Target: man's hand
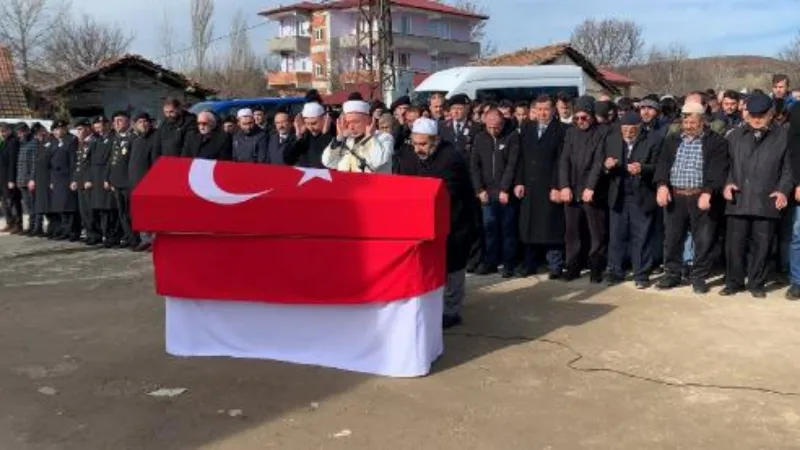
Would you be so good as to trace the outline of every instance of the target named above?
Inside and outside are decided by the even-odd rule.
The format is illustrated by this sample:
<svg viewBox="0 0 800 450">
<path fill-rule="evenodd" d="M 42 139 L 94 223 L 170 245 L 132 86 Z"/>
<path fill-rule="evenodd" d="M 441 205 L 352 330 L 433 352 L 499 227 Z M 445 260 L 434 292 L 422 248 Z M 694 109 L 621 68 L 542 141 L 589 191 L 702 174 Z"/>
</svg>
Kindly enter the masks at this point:
<svg viewBox="0 0 800 450">
<path fill-rule="evenodd" d="M 8 189 L 14 189 L 15 187 L 15 183 L 13 182 L 9 182 L 8 185 Z"/>
<path fill-rule="evenodd" d="M 641 174 L 641 163 L 637 162 L 635 162 L 627 165 L 627 169 L 629 174 L 635 176 L 637 176 Z"/>
<path fill-rule="evenodd" d="M 299 137 L 303 135 L 305 131 L 305 126 L 302 115 L 298 114 L 295 118 L 295 123 L 294 123 L 296 135 Z"/>
<path fill-rule="evenodd" d="M 616 159 L 611 157 L 609 157 L 605 160 L 604 164 L 604 168 L 605 166 L 606 170 L 610 170 L 614 168 L 620 162 Z"/>
<path fill-rule="evenodd" d="M 84 189 L 88 190 L 92 188 L 92 183 L 87 181 L 87 182 L 84 183 Z"/>
<path fill-rule="evenodd" d="M 672 201 L 671 196 L 669 190 L 666 186 L 660 186 L 657 191 L 657 204 L 661 207 L 665 207 Z"/>
<path fill-rule="evenodd" d="M 733 201 L 734 193 L 740 189 L 733 183 L 726 185 L 723 191 L 723 197 L 728 201 Z"/>
<path fill-rule="evenodd" d="M 514 194 L 518 199 L 522 199 L 524 197 L 525 193 L 525 189 L 524 185 L 516 185 L 514 189 Z"/>
<path fill-rule="evenodd" d="M 70 188 L 72 191 L 76 191 L 78 188 L 78 184 L 77 182 L 73 182 L 70 184 Z"/>
<path fill-rule="evenodd" d="M 794 197 L 797 202 L 800 202 L 800 186 L 798 186 L 797 188 L 796 186 L 794 193 Z"/>
<path fill-rule="evenodd" d="M 343 114 L 337 118 L 337 137 L 342 140 L 347 138 L 349 137 L 349 133 L 345 126 L 344 118 Z"/>
<path fill-rule="evenodd" d="M 479 200 L 480 198 L 481 203 L 485 205 L 489 203 L 489 196 L 487 191 L 483 190 L 478 195 Z"/>
<path fill-rule="evenodd" d="M 710 209 L 711 205 L 711 195 L 708 193 L 703 193 L 699 196 L 698 201 L 698 208 L 701 210 L 706 211 Z"/>
<path fill-rule="evenodd" d="M 36 187 L 36 185 L 35 181 L 32 180 L 28 182 L 28 188 L 30 191 L 34 191 Z"/>
<path fill-rule="evenodd" d="M 331 119 L 330 115 L 326 113 L 324 116 L 323 128 L 322 132 L 324 133 L 322 134 L 326 134 L 330 131 L 331 125 Z"/>
<path fill-rule="evenodd" d="M 769 197 L 775 200 L 775 207 L 779 210 L 785 209 L 788 204 L 788 198 L 782 193 L 777 191 L 772 193 Z"/>
<path fill-rule="evenodd" d="M 103 186 L 105 190 L 110 190 L 111 187 L 108 181 L 104 181 L 104 182 Z"/>
<path fill-rule="evenodd" d="M 571 188 L 567 187 L 561 189 L 559 194 L 562 203 L 567 203 L 567 204 L 572 202 L 573 198 L 573 196 Z"/>
<path fill-rule="evenodd" d="M 559 190 L 555 189 L 551 189 L 549 193 L 549 198 L 551 202 L 556 203 L 561 203 L 562 201 L 561 196 Z"/>
<path fill-rule="evenodd" d="M 506 192 L 500 192 L 499 197 L 499 202 L 503 205 L 507 205 L 509 201 L 509 194 Z"/>
<path fill-rule="evenodd" d="M 584 189 L 584 190 L 582 194 L 582 201 L 585 203 L 589 203 L 593 202 L 594 190 L 590 189 Z"/>
</svg>

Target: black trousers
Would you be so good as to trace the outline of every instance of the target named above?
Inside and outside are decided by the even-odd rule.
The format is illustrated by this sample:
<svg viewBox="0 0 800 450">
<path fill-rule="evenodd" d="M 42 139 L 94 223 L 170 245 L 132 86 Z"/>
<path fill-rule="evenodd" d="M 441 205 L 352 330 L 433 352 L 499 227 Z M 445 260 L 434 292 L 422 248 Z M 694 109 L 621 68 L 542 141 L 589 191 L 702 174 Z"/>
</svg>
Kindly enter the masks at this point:
<svg viewBox="0 0 800 450">
<path fill-rule="evenodd" d="M 95 221 L 100 224 L 101 231 L 103 240 L 106 242 L 115 244 L 119 242 L 120 236 L 118 218 L 118 212 L 115 210 L 99 210 L 95 209 L 93 212 Z"/>
<path fill-rule="evenodd" d="M 664 248 L 665 270 L 669 276 L 681 277 L 683 264 L 683 251 L 687 233 L 691 230 L 695 253 L 692 269 L 690 276 L 691 280 L 705 279 L 710 275 L 713 265 L 712 252 L 715 240 L 717 223 L 714 208 L 706 211 L 700 210 L 698 206 L 699 195 L 686 195 L 672 194 L 672 200 L 665 209 L 665 241 Z"/>
<path fill-rule="evenodd" d="M 98 241 L 102 239 L 102 233 L 98 219 L 100 218 L 94 214 L 91 204 L 91 190 L 81 189 L 78 192 L 78 197 L 79 213 L 82 227 L 86 230 L 86 239 L 92 241 Z"/>
<path fill-rule="evenodd" d="M 600 274 L 605 270 L 607 261 L 608 235 L 608 212 L 605 205 L 578 203 L 565 205 L 566 230 L 565 234 L 566 248 L 566 271 L 574 273 L 578 273 L 584 266 L 582 259 L 582 254 L 586 254 L 590 271 L 595 275 Z M 581 251 L 587 247 L 585 238 L 582 239 L 581 229 L 584 221 L 588 227 L 589 234 L 588 253 Z"/>
<path fill-rule="evenodd" d="M 23 224 L 23 220 L 22 197 L 20 189 L 16 188 L 12 189 L 5 189 L 5 193 L 3 197 L 2 205 L 4 218 L 5 217 L 7 226 L 12 227 L 21 227 Z"/>
<path fill-rule="evenodd" d="M 60 231 L 55 233 L 62 236 L 79 237 L 81 228 L 80 216 L 77 213 L 71 212 L 60 213 Z"/>
<path fill-rule="evenodd" d="M 56 236 L 60 235 L 63 230 L 62 225 L 62 218 L 61 213 L 47 213 L 46 216 L 48 223 L 46 233 L 49 236 Z"/>
<path fill-rule="evenodd" d="M 134 233 L 132 227 L 132 222 L 130 214 L 130 191 L 127 189 L 122 189 L 116 188 L 114 192 L 116 199 L 119 225 L 122 232 L 121 239 L 129 244 L 137 240 L 137 237 Z"/>
<path fill-rule="evenodd" d="M 741 288 L 745 286 L 745 275 L 747 278 L 747 289 L 763 288 L 769 271 L 769 261 L 779 220 L 752 216 L 728 216 L 727 220 L 726 271 L 726 286 Z"/>
<path fill-rule="evenodd" d="M 610 217 L 609 262 L 608 266 L 610 275 L 622 278 L 625 272 L 623 268 L 626 255 L 630 256 L 635 281 L 647 281 L 653 262 L 653 256 L 651 240 L 653 235 L 654 217 L 653 212 L 645 213 L 638 204 L 634 196 L 625 196 L 621 209 L 609 211 Z"/>
</svg>

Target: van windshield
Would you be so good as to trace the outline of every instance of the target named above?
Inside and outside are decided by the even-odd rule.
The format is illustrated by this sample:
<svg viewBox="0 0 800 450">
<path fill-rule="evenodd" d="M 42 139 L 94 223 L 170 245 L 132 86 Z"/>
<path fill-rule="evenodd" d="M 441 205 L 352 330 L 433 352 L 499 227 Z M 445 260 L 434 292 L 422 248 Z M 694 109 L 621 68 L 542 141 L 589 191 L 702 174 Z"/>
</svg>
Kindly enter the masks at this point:
<svg viewBox="0 0 800 450">
<path fill-rule="evenodd" d="M 476 90 L 476 100 L 483 102 L 490 101 L 496 102 L 504 100 L 509 100 L 513 102 L 525 101 L 529 102 L 534 100 L 541 95 L 548 95 L 552 97 L 562 93 L 566 94 L 571 98 L 577 98 L 580 94 L 577 86 L 531 86 L 529 87 L 509 87 L 485 89 L 480 89 Z"/>
</svg>

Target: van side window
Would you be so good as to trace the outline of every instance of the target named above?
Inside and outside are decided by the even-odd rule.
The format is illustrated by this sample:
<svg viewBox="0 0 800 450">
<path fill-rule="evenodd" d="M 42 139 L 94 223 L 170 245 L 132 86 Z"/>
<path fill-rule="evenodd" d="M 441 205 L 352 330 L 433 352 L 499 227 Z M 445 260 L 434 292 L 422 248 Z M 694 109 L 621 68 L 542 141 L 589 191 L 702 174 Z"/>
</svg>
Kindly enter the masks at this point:
<svg viewBox="0 0 800 450">
<path fill-rule="evenodd" d="M 509 100 L 513 102 L 524 101 L 530 102 L 541 95 L 545 94 L 555 97 L 558 93 L 563 92 L 574 98 L 579 96 L 578 86 L 566 86 L 550 87 L 534 86 L 532 87 L 513 87 L 503 88 L 481 89 L 476 90 L 476 100 L 481 102 L 488 101 L 494 101 Z"/>
</svg>

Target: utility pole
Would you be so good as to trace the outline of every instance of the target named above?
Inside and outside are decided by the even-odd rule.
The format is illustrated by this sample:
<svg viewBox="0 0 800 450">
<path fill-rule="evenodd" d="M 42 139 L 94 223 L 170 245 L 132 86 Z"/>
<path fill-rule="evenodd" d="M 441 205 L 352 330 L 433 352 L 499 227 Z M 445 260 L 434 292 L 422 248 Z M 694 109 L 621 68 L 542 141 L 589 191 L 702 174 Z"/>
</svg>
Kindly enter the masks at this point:
<svg viewBox="0 0 800 450">
<path fill-rule="evenodd" d="M 359 21 L 356 32 L 358 59 L 362 64 L 357 69 L 357 83 L 370 85 L 370 98 L 382 98 L 387 105 L 392 102 L 396 88 L 396 78 L 394 61 L 391 4 L 391 0 L 359 0 L 358 6 L 359 14 Z"/>
</svg>

